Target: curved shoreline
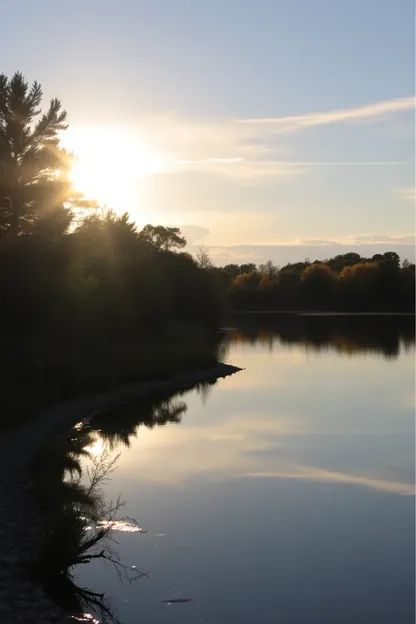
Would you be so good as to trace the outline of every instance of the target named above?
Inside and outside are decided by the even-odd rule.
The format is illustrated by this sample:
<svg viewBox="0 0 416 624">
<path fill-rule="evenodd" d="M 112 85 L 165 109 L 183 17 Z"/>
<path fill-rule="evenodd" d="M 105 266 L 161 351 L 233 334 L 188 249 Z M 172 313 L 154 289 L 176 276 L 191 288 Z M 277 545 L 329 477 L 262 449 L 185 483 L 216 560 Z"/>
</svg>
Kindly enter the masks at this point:
<svg viewBox="0 0 416 624">
<path fill-rule="evenodd" d="M 0 511 L 2 519 L 0 526 L 0 621 L 4 624 L 13 624 L 20 622 L 27 624 L 56 624 L 74 622 L 66 613 L 61 610 L 29 576 L 29 566 L 36 556 L 43 530 L 41 513 L 37 507 L 27 469 L 29 461 L 39 446 L 50 438 L 59 439 L 75 424 L 96 414 L 129 402 L 134 399 L 164 392 L 172 393 L 189 390 L 197 384 L 212 382 L 238 372 L 243 369 L 219 362 L 215 367 L 182 374 L 169 380 L 140 382 L 123 385 L 107 392 L 79 398 L 57 405 L 40 414 L 37 420 L 5 434 L 0 437 Z"/>
</svg>

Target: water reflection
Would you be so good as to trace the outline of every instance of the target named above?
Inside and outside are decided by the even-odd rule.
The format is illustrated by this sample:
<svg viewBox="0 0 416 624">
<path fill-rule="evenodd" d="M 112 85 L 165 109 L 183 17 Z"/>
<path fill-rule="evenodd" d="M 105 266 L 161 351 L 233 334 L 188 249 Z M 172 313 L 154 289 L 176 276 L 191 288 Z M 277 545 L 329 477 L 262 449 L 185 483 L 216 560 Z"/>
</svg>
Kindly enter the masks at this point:
<svg viewBox="0 0 416 624">
<path fill-rule="evenodd" d="M 94 448 L 90 439 L 95 436 L 88 425 L 76 429 L 76 436 L 72 435 L 60 445 L 49 446 L 41 449 L 31 462 L 31 471 L 39 503 L 44 513 L 45 530 L 43 543 L 38 558 L 34 563 L 33 570 L 38 582 L 40 578 L 45 590 L 77 621 L 94 623 L 107 622 L 118 624 L 119 620 L 114 609 L 105 594 L 78 586 L 75 581 L 75 570 L 77 566 L 88 564 L 93 560 L 102 560 L 112 564 L 120 577 L 130 582 L 141 577 L 144 573 L 122 564 L 115 546 L 114 531 L 142 531 L 133 519 L 118 517 L 123 504 L 119 496 L 115 501 L 107 500 L 103 489 L 116 467 L 118 455 L 112 457 L 106 448 L 98 455 L 92 455 L 88 449 Z M 84 480 L 80 460 L 81 456 L 90 459 Z"/>
<path fill-rule="evenodd" d="M 135 567 L 123 564 L 118 555 L 114 532 L 146 534 L 147 530 L 139 526 L 133 518 L 119 516 L 123 504 L 119 495 L 114 502 L 106 499 L 104 488 L 117 466 L 119 455 L 111 452 L 120 445 L 130 446 L 131 440 L 137 436 L 139 428 L 143 426 L 150 429 L 170 423 L 179 423 L 188 406 L 183 401 L 164 396 L 134 403 L 116 411 L 110 410 L 95 417 L 92 423 L 78 423 L 67 438 L 59 444 L 50 445 L 40 449 L 32 461 L 30 467 L 38 502 L 43 512 L 46 525 L 45 537 L 38 560 L 34 564 L 34 574 L 40 579 L 48 593 L 77 621 L 98 624 L 106 622 L 119 623 L 117 614 L 106 594 L 77 586 L 75 573 L 77 567 L 95 560 L 102 560 L 113 564 L 120 578 L 130 582 L 148 575 Z M 204 385 L 200 384 L 196 390 L 200 392 Z"/>
<path fill-rule="evenodd" d="M 275 347 L 301 345 L 307 350 L 316 351 L 333 350 L 341 354 L 356 355 L 360 353 L 381 354 L 389 359 L 398 358 L 401 348 L 408 350 L 415 345 L 415 323 L 413 315 L 393 316 L 329 316 L 307 315 L 265 314 L 263 315 L 241 315 L 234 319 L 237 327 L 236 331 L 230 333 L 230 342 L 240 344 L 263 344 L 272 352 Z"/>
<path fill-rule="evenodd" d="M 169 398 L 159 399 L 151 398 L 153 399 L 143 400 L 139 403 L 135 402 L 116 410 L 110 410 L 96 416 L 93 421 L 92 425 L 100 434 L 99 442 L 95 442 L 95 444 L 103 445 L 108 444 L 111 450 L 121 445 L 129 447 L 133 439 L 137 437 L 140 427 L 146 427 L 151 429 L 157 426 L 163 426 L 168 423 L 177 424 L 181 422 L 182 415 L 187 411 L 187 404 L 178 399 L 174 400 Z"/>
<path fill-rule="evenodd" d="M 74 429 L 65 452 L 56 452 L 57 476 L 47 481 L 60 491 L 66 491 L 72 473 L 72 505 L 79 512 L 88 466 L 119 454 L 116 471 L 102 489 L 107 500 L 116 499 L 120 490 L 126 499 L 125 513 L 141 522 L 95 516 L 95 531 L 110 528 L 117 532 L 119 561 L 151 572 L 144 585 L 122 585 L 92 557 L 88 566 L 74 567 L 74 558 L 66 560 L 65 577 L 76 572 L 95 598 L 105 586 L 114 598 L 122 624 L 169 622 L 173 624 L 235 624 L 297 622 L 407 624 L 413 621 L 414 577 L 414 333 L 413 318 L 263 318 L 239 320 L 225 342 L 227 360 L 246 369 L 214 386 L 205 386 L 174 396 L 162 396 L 111 410 Z M 78 608 L 101 620 L 115 618 L 84 599 Z"/>
</svg>

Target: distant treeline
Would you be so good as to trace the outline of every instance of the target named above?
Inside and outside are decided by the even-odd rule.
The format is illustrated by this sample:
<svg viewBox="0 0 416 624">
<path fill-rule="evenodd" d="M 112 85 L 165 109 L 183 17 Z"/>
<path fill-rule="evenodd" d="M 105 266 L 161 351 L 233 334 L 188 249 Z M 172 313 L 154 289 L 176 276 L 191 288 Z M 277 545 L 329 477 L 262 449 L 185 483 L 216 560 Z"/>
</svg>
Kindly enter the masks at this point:
<svg viewBox="0 0 416 624">
<path fill-rule="evenodd" d="M 306 261 L 277 267 L 270 261 L 259 266 L 252 264 L 229 264 L 218 270 L 227 293 L 230 307 L 235 310 L 252 309 L 303 310 L 382 311 L 414 311 L 415 303 L 415 265 L 405 260 L 401 263 L 398 253 L 390 252 L 374 255 L 370 258 L 361 257 L 358 253 L 349 252 L 323 261 Z"/>
</svg>

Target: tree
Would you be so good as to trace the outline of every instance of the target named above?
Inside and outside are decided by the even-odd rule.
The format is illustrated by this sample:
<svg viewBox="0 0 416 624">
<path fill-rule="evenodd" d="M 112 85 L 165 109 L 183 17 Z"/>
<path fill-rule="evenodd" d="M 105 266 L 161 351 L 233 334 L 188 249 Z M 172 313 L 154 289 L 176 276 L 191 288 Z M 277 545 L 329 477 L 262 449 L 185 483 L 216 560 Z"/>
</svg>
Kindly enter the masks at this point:
<svg viewBox="0 0 416 624">
<path fill-rule="evenodd" d="M 275 265 L 273 263 L 270 259 L 264 264 L 260 264 L 258 269 L 260 274 L 268 281 L 271 282 L 275 281 L 277 277 L 279 272 L 279 268 Z"/>
<path fill-rule="evenodd" d="M 170 251 L 174 249 L 181 249 L 186 246 L 187 242 L 185 237 L 181 236 L 180 228 L 176 227 L 154 226 L 148 223 L 141 231 L 139 234 L 140 239 L 149 243 L 153 246 L 156 251 Z"/>
<path fill-rule="evenodd" d="M 34 82 L 31 88 L 20 72 L 16 72 L 10 80 L 4 74 L 0 74 L 0 234 L 16 237 L 21 234 L 40 232 L 47 235 L 65 232 L 69 226 L 72 218 L 70 208 L 82 204 L 81 195 L 73 190 L 69 175 L 74 157 L 59 146 L 59 133 L 66 128 L 66 113 L 58 99 L 52 99 L 46 112 L 42 116 L 40 108 L 43 93 L 40 83 Z"/>
<path fill-rule="evenodd" d="M 355 252 L 349 252 L 345 254 L 340 254 L 328 261 L 329 266 L 336 272 L 339 273 L 347 266 L 352 266 L 362 261 L 363 260 L 359 254 Z"/>
<path fill-rule="evenodd" d="M 318 308 L 331 306 L 334 296 L 334 291 L 336 283 L 336 275 L 328 265 L 320 263 L 316 263 L 306 267 L 301 276 L 301 280 L 304 298 L 306 304 Z"/>
<path fill-rule="evenodd" d="M 240 273 L 251 273 L 256 271 L 256 265 L 253 263 L 248 263 L 240 265 Z"/>
<path fill-rule="evenodd" d="M 143 244 L 140 245 L 135 223 L 130 221 L 129 214 L 126 212 L 119 216 L 111 210 L 107 210 L 103 215 L 95 213 L 88 216 L 83 219 L 73 234 L 86 255 L 91 258 L 100 258 L 104 257 L 109 261 L 115 262 L 116 260 L 128 257 L 133 258 L 137 256 L 139 249 L 143 248 Z"/>
<path fill-rule="evenodd" d="M 380 267 L 385 268 L 391 271 L 396 272 L 400 269 L 400 259 L 399 255 L 395 252 L 390 251 L 383 254 L 382 259 L 380 262 Z"/>
<path fill-rule="evenodd" d="M 205 247 L 201 246 L 200 246 L 196 255 L 196 262 L 199 267 L 200 268 L 204 269 L 208 269 L 213 268 L 213 264 L 210 256 L 209 253 Z"/>
<path fill-rule="evenodd" d="M 379 265 L 375 262 L 361 262 L 354 265 L 345 266 L 339 276 L 339 281 L 341 289 L 341 301 L 344 308 L 368 308 L 377 305 L 379 292 L 379 283 L 380 272 Z"/>
<path fill-rule="evenodd" d="M 233 279 L 240 273 L 240 269 L 239 265 L 235 264 L 228 264 L 223 267 L 224 272 L 232 279 Z"/>
<path fill-rule="evenodd" d="M 241 273 L 237 275 L 234 281 L 234 286 L 241 288 L 251 288 L 258 285 L 260 280 L 259 274 L 255 270 L 247 273 Z"/>
</svg>

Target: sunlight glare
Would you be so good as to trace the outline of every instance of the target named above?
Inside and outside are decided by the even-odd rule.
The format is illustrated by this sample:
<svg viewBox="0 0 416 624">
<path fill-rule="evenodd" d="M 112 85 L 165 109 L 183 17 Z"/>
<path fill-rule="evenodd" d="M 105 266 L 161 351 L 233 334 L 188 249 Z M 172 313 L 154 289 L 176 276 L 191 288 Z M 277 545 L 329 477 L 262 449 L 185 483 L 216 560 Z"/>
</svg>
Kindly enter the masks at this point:
<svg viewBox="0 0 416 624">
<path fill-rule="evenodd" d="M 104 450 L 104 442 L 102 438 L 97 436 L 96 440 L 90 445 L 84 448 L 84 450 L 94 457 L 99 457 L 97 456 L 103 455 L 102 454 Z"/>
<path fill-rule="evenodd" d="M 82 192 L 87 199 L 95 199 L 100 204 L 104 204 L 118 212 L 130 211 L 138 204 L 137 189 L 137 184 L 142 177 L 155 173 L 161 170 L 163 166 L 163 160 L 161 156 L 155 153 L 144 144 L 115 127 L 103 127 L 99 128 L 70 129 L 65 132 L 62 142 L 66 149 L 73 151 L 77 159 L 72 169 L 70 176 L 76 190 Z"/>
</svg>

